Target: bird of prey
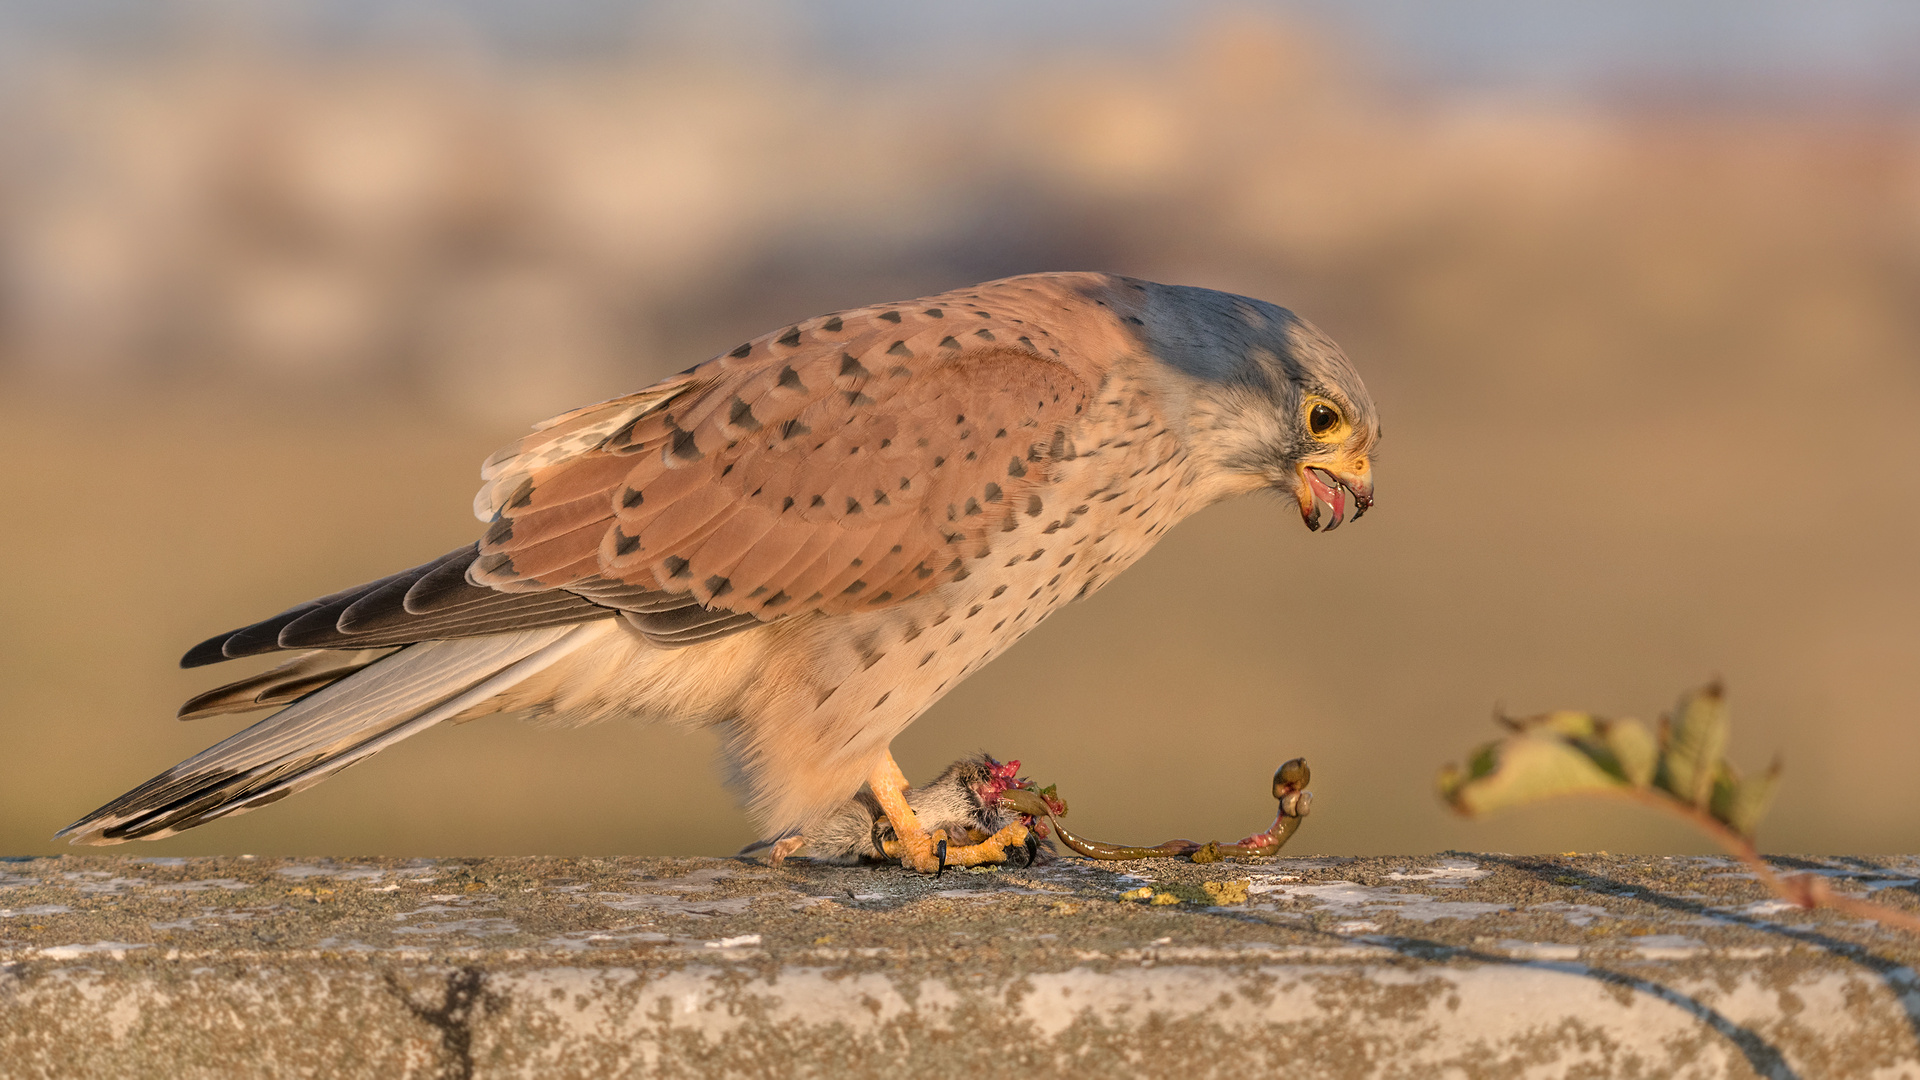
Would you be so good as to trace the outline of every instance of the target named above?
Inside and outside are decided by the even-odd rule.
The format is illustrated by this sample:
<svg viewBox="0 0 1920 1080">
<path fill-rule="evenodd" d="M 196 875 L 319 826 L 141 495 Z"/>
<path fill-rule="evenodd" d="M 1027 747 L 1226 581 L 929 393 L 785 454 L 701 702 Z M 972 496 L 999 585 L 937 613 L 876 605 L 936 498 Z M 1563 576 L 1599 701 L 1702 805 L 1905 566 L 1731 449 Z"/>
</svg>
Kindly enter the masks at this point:
<svg viewBox="0 0 1920 1080">
<path fill-rule="evenodd" d="M 720 727 L 751 814 L 788 853 L 865 785 L 891 829 L 888 852 L 918 871 L 1002 861 L 1028 837 L 1018 820 L 987 836 L 948 837 L 919 823 L 888 746 L 908 723 L 1061 606 L 1100 589 L 1188 514 L 1233 495 L 1271 489 L 1295 501 L 1309 529 L 1333 528 L 1370 507 L 1377 412 L 1359 376 L 1335 344 L 1290 311 L 1249 297 L 1094 273 L 1050 273 L 1008 278 L 915 300 L 834 312 L 775 330 L 642 390 L 554 417 L 485 462 L 474 510 L 487 527 L 478 542 L 406 571 L 314 600 L 193 647 L 184 667 L 282 650 L 301 650 L 282 666 L 191 699 L 182 717 L 285 707 L 63 829 L 74 842 L 105 844 L 163 836 L 276 801 L 429 726 L 499 712 L 529 712 L 580 721 L 624 714 Z"/>
</svg>

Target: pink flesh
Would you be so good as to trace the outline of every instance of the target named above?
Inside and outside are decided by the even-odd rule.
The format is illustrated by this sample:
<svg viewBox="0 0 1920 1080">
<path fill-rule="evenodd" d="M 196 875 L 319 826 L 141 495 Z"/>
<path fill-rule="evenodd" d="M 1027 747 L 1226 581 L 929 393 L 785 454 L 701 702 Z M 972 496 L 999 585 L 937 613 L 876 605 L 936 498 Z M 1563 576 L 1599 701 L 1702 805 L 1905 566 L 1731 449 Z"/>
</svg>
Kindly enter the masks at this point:
<svg viewBox="0 0 1920 1080">
<path fill-rule="evenodd" d="M 988 804 L 996 802 L 1002 793 L 1010 788 L 1026 786 L 1017 777 L 1020 761 L 1015 759 L 1002 764 L 987 756 L 986 761 L 991 778 L 984 783 L 976 786 L 976 790 Z"/>
<path fill-rule="evenodd" d="M 1308 468 L 1305 475 L 1310 488 L 1314 495 L 1329 506 L 1332 512 L 1332 520 L 1327 527 L 1331 528 L 1340 524 L 1344 520 L 1346 488 L 1335 481 L 1330 485 L 1321 479 L 1319 469 Z"/>
</svg>

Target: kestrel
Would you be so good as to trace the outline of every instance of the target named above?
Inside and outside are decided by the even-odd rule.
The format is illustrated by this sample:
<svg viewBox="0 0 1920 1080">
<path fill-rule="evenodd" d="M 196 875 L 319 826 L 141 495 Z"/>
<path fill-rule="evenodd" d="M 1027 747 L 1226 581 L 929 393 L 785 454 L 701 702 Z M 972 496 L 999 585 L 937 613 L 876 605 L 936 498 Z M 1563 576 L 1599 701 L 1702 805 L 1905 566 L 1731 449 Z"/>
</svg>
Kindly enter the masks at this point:
<svg viewBox="0 0 1920 1080">
<path fill-rule="evenodd" d="M 75 842 L 103 844 L 163 836 L 276 801 L 433 724 L 507 711 L 585 720 L 625 714 L 720 727 L 751 813 L 789 851 L 864 784 L 894 832 L 888 849 L 915 870 L 1000 861 L 1028 838 L 1022 823 L 953 839 L 919 825 L 888 746 L 913 719 L 1061 606 L 1102 588 L 1187 515 L 1230 496 L 1271 488 L 1295 500 L 1309 529 L 1333 528 L 1372 505 L 1370 456 L 1380 434 L 1374 406 L 1355 369 L 1331 341 L 1290 311 L 1255 299 L 1096 273 L 1051 273 L 1004 279 L 916 300 L 837 312 L 781 328 L 637 392 L 557 416 L 485 461 L 474 511 L 487 527 L 479 542 L 381 580 L 320 598 L 194 646 L 181 661 L 188 667 L 281 650 L 307 650 L 278 667 L 189 700 L 183 718 L 286 706 L 62 830 Z"/>
</svg>

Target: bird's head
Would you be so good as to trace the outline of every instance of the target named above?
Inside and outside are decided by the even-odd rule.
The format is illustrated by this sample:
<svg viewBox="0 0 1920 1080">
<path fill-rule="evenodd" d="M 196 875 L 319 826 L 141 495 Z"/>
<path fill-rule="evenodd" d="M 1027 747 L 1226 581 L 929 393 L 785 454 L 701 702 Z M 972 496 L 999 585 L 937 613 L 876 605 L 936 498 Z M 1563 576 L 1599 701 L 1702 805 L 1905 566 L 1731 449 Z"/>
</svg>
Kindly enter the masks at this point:
<svg viewBox="0 0 1920 1080">
<path fill-rule="evenodd" d="M 1365 513 L 1373 503 L 1372 461 L 1381 432 L 1374 404 L 1359 376 L 1337 345 L 1306 321 L 1276 305 L 1211 290 L 1172 286 L 1151 286 L 1147 292 L 1142 331 L 1152 354 L 1176 374 L 1190 447 L 1210 462 L 1220 496 L 1267 487 L 1295 500 L 1309 529 L 1332 529 Z"/>
</svg>

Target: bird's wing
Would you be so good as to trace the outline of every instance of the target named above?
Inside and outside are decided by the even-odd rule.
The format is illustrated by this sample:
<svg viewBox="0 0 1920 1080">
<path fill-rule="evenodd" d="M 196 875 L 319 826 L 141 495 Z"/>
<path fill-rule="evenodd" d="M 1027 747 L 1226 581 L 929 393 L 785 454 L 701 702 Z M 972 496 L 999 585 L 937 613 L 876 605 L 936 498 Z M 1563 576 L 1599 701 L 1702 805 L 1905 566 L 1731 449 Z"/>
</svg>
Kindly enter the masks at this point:
<svg viewBox="0 0 1920 1080">
<path fill-rule="evenodd" d="M 841 612 L 893 603 L 960 576 L 1015 514 L 1038 514 L 1051 463 L 1073 453 L 1069 433 L 1102 373 L 1098 357 L 1124 346 L 1113 310 L 1087 296 L 1092 276 L 1050 274 L 922 300 L 825 316 L 773 333 L 646 389 L 554 417 L 486 462 L 475 513 L 490 525 L 484 540 L 398 574 L 304 603 L 262 621 L 214 636 L 187 651 L 183 667 L 287 649 L 361 650 L 586 622 L 622 614 L 655 645 L 679 648 L 802 610 Z"/>
<path fill-rule="evenodd" d="M 618 610 L 568 591 L 511 595 L 469 584 L 465 573 L 477 554 L 476 545 L 468 545 L 435 560 L 388 577 L 301 604 L 262 621 L 209 638 L 190 649 L 181 660 L 182 667 L 195 667 L 228 659 L 290 649 L 367 650 L 432 640 L 477 636 L 569 624 L 617 616 Z"/>
<path fill-rule="evenodd" d="M 618 586 L 690 599 L 710 614 L 725 612 L 767 620 L 806 610 L 841 613 L 899 602 L 960 576 L 1019 515 L 1039 515 L 1053 463 L 1071 454 L 1071 432 L 1099 381 L 1099 364 L 1065 344 L 1030 316 L 1067 301 L 981 292 L 825 316 L 769 334 L 648 390 L 566 415 L 490 460 L 476 509 L 491 523 L 468 575 L 474 584 L 512 594 L 570 588 L 587 597 Z"/>
</svg>

